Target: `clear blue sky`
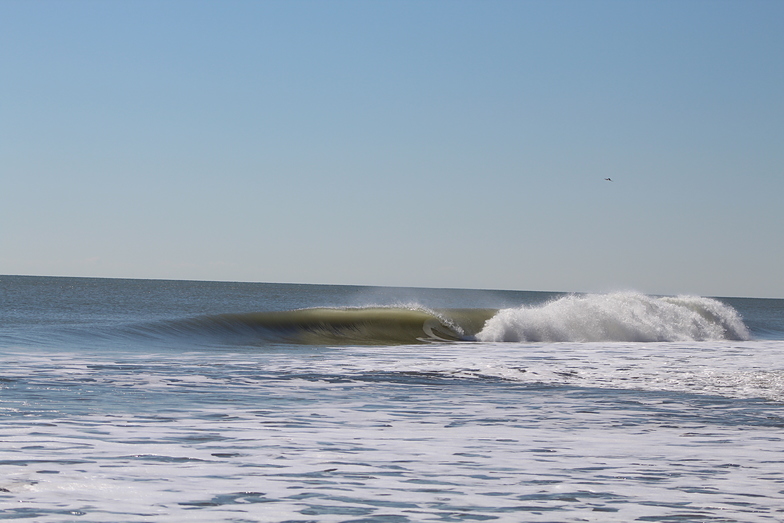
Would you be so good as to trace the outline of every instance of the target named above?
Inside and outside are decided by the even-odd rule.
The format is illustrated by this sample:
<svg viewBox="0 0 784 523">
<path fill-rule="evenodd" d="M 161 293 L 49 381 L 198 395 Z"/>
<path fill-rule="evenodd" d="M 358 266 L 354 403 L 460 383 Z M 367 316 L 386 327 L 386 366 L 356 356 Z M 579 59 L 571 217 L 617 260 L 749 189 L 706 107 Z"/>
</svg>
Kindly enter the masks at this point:
<svg viewBox="0 0 784 523">
<path fill-rule="evenodd" d="M 784 297 L 784 2 L 778 1 L 236 1 L 4 1 L 0 3 L 0 274 L 58 275 L 578 291 L 633 289 L 650 293 Z"/>
</svg>

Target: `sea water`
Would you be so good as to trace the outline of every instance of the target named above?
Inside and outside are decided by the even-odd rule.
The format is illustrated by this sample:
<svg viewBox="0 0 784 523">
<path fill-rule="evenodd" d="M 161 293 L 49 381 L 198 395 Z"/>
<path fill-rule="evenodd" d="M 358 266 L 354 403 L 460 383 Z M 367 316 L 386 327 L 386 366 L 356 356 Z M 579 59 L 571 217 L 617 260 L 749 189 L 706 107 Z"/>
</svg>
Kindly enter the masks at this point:
<svg viewBox="0 0 784 523">
<path fill-rule="evenodd" d="M 632 292 L 582 295 L 525 292 L 0 276 L 0 519 L 54 521 L 421 522 L 427 521 L 600 522 L 663 521 L 784 522 L 784 300 L 654 297 Z"/>
</svg>

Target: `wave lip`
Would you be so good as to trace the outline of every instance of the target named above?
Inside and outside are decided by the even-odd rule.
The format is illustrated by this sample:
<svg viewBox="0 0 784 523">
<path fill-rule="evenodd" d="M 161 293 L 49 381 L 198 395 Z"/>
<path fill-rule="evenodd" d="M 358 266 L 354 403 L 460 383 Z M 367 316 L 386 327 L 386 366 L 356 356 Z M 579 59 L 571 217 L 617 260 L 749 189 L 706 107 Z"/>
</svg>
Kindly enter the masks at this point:
<svg viewBox="0 0 784 523">
<path fill-rule="evenodd" d="M 571 295 L 557 299 L 542 306 L 504 309 L 490 319 L 476 336 L 478 341 L 559 342 L 592 342 L 603 341 L 648 342 L 728 340 L 750 340 L 749 331 L 735 309 L 714 299 L 695 296 L 653 297 L 634 292 L 620 292 L 600 295 Z"/>
</svg>

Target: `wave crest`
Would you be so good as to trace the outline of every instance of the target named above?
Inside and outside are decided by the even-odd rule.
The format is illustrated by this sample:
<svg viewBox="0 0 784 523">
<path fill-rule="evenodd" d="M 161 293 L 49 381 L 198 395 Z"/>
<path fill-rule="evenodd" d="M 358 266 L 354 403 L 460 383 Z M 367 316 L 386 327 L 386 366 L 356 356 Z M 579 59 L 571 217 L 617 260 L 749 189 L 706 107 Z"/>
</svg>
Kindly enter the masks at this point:
<svg viewBox="0 0 784 523">
<path fill-rule="evenodd" d="M 646 342 L 724 340 L 748 340 L 750 335 L 739 314 L 733 308 L 714 299 L 694 296 L 654 297 L 632 292 L 598 295 L 569 295 L 538 307 L 525 307 L 500 310 L 475 337 L 481 341 L 513 341 L 546 342 L 576 341 L 580 342 L 603 341 Z"/>
</svg>

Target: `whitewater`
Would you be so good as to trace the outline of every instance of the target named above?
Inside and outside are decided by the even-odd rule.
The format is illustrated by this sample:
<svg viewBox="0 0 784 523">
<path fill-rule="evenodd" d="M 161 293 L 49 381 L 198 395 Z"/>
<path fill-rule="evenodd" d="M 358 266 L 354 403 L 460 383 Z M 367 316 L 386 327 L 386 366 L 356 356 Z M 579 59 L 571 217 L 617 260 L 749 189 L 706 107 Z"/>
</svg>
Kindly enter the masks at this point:
<svg viewBox="0 0 784 523">
<path fill-rule="evenodd" d="M 581 294 L 269 284 L 0 276 L 0 518 L 42 521 L 230 521 L 307 522 L 532 521 L 536 522 L 721 521 L 765 522 L 784 520 L 784 300 L 643 295 L 639 293 Z"/>
</svg>

